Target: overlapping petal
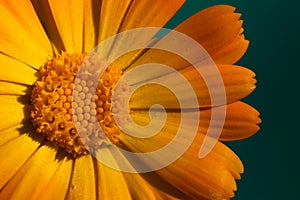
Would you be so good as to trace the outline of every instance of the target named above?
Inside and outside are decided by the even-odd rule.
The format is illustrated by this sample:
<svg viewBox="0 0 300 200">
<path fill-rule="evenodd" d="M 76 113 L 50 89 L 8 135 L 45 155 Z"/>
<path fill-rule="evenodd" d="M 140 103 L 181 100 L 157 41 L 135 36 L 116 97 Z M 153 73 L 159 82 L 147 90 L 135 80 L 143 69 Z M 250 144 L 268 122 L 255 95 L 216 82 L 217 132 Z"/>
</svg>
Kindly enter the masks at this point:
<svg viewBox="0 0 300 200">
<path fill-rule="evenodd" d="M 173 94 L 170 90 L 157 84 L 149 84 L 142 87 L 135 91 L 130 100 L 130 107 L 133 109 L 146 109 L 157 103 L 162 105 L 168 109 L 178 109 L 180 106 L 177 99 L 178 95 L 188 102 L 196 95 L 198 101 L 198 105 L 186 105 L 185 108 L 211 107 L 211 101 L 213 97 L 216 104 L 212 106 L 217 106 L 223 103 L 223 88 L 225 88 L 227 104 L 243 98 L 250 94 L 255 88 L 256 81 L 254 78 L 255 74 L 247 68 L 229 65 L 219 65 L 216 72 L 210 66 L 202 68 L 209 76 L 204 77 L 207 79 L 216 80 L 212 86 L 208 88 L 205 80 L 194 67 L 187 67 L 179 71 L 193 88 L 194 94 L 187 90 L 186 82 L 178 82 L 177 72 L 159 76 L 156 74 L 146 74 L 136 78 L 132 84 L 139 83 L 150 80 L 158 82 L 166 82 L 167 79 L 169 84 L 181 89 L 179 94 Z M 218 81 L 221 76 L 222 81 Z"/>
<path fill-rule="evenodd" d="M 0 22 L 0 30 L 1 34 L 0 41 L 0 52 L 1 52 L 23 62 L 37 69 L 46 62 L 48 58 L 53 56 L 51 46 L 46 34 L 40 23 L 30 2 L 25 0 L 22 4 L 17 2 L 5 1 L 1 1 L 0 6 L 0 11 L 2 20 Z"/>
<path fill-rule="evenodd" d="M 224 5 L 214 6 L 197 13 L 179 25 L 174 29 L 193 38 L 207 50 L 217 65 L 225 86 L 227 103 L 224 127 L 218 126 L 223 122 L 211 118 L 211 113 L 215 106 L 226 106 L 218 104 L 211 105 L 209 89 L 217 91 L 223 86 L 216 83 L 213 88 L 207 88 L 204 80 L 187 61 L 168 52 L 142 49 L 124 56 L 117 63 L 125 72 L 141 64 L 154 62 L 166 64 L 181 73 L 190 83 L 199 102 L 199 106 L 189 108 L 183 112 L 199 113 L 201 118 L 194 142 L 180 158 L 170 165 L 155 172 L 144 174 L 136 174 L 124 173 L 106 166 L 90 155 L 74 158 L 39 135 L 35 133 L 32 126 L 28 124 L 31 108 L 29 95 L 33 84 L 39 77 L 37 71 L 48 59 L 64 51 L 71 53 L 79 53 L 92 50 L 100 42 L 120 32 L 140 27 L 163 27 L 183 4 L 185 0 L 151 0 L 137 1 L 129 0 L 113 1 L 81 0 L 77 1 L 65 0 L 25 0 L 21 3 L 5 0 L 0 3 L 0 15 L 4 20 L 0 20 L 0 152 L 0 156 L 3 160 L 0 170 L 0 199 L 110 199 L 217 199 L 233 197 L 236 189 L 235 179 L 239 179 L 244 169 L 240 159 L 227 147 L 218 141 L 207 157 L 199 159 L 198 154 L 211 121 L 216 120 L 211 130 L 222 128 L 220 140 L 239 140 L 250 136 L 258 131 L 259 115 L 258 111 L 244 103 L 238 101 L 251 93 L 255 87 L 255 75 L 251 70 L 234 65 L 244 54 L 249 44 L 243 34 L 241 15 L 236 13 L 233 7 Z M 169 143 L 176 135 L 180 120 L 179 105 L 175 95 L 167 89 L 157 85 L 148 85 L 138 90 L 131 99 L 132 116 L 135 122 L 145 125 L 149 122 L 148 108 L 156 103 L 162 104 L 167 110 L 167 122 L 159 134 L 147 139 L 134 138 L 123 132 L 119 137 L 124 147 L 135 152 L 148 152 L 156 150 Z M 145 74 L 135 79 L 136 83 L 151 79 L 161 79 L 176 80 L 172 74 Z M 123 42 L 119 38 L 108 51 L 113 54 L 113 49 Z M 150 42 L 157 43 L 160 39 L 153 39 L 154 34 L 148 36 Z M 192 96 L 182 89 L 181 93 L 186 99 Z M 187 133 L 191 128 L 187 122 L 184 126 Z M 191 124 L 195 119 L 186 115 Z M 209 78 L 214 79 L 216 74 Z"/>
<path fill-rule="evenodd" d="M 213 59 L 217 64 L 233 64 L 239 60 L 243 56 L 247 49 L 249 42 L 245 40 L 243 36 L 242 21 L 239 19 L 241 15 L 234 12 L 236 8 L 226 5 L 216 5 L 208 8 L 195 14 L 179 25 L 173 30 L 175 30 L 183 33 L 195 39 L 206 49 Z"/>
</svg>

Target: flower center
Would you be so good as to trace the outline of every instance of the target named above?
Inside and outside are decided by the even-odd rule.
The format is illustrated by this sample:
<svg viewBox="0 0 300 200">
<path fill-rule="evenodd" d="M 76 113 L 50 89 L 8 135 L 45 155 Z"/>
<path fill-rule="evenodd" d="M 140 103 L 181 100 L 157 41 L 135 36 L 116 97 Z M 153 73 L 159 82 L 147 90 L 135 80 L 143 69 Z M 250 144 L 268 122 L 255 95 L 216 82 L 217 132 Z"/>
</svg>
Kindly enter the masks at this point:
<svg viewBox="0 0 300 200">
<path fill-rule="evenodd" d="M 113 119 L 111 111 L 111 96 L 115 85 L 122 75 L 122 71 L 116 68 L 108 67 L 103 74 L 100 80 L 94 81 L 88 77 L 82 78 L 75 78 L 79 71 L 80 67 L 87 55 L 86 53 L 80 54 L 72 54 L 63 53 L 47 62 L 39 71 L 41 76 L 40 80 L 35 83 L 32 93 L 32 103 L 34 108 L 31 113 L 32 120 L 38 134 L 43 134 L 49 140 L 64 148 L 66 152 L 73 154 L 74 157 L 84 155 L 88 153 L 84 140 L 89 140 L 89 146 L 95 146 L 100 144 L 98 139 L 102 136 L 96 131 L 97 127 L 95 123 L 100 126 L 104 133 L 111 142 L 118 143 L 118 139 L 116 136 L 120 133 Z M 84 137 L 79 137 L 79 131 L 82 135 L 83 132 Z M 93 92 L 91 88 L 96 88 Z M 75 127 L 81 127 L 79 130 Z"/>
</svg>

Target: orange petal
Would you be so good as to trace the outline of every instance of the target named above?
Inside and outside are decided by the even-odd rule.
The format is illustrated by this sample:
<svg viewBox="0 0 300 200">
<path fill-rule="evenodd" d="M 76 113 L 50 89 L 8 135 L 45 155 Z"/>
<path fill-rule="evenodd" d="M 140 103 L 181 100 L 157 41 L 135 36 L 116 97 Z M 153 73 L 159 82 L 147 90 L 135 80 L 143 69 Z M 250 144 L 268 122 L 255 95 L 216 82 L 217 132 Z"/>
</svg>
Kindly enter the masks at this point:
<svg viewBox="0 0 300 200">
<path fill-rule="evenodd" d="M 202 144 L 205 136 L 201 130 L 207 129 L 207 124 L 205 123 L 206 115 L 206 111 L 201 111 L 201 113 L 196 109 L 194 110 L 188 110 L 184 112 L 180 113 L 180 111 L 172 110 L 167 111 L 167 117 L 162 129 L 155 131 L 156 135 L 149 138 L 138 138 L 130 136 L 125 133 L 120 135 L 120 139 L 126 146 L 135 151 L 142 152 L 146 152 L 155 151 L 161 148 L 167 144 L 174 139 L 174 136 L 178 134 L 179 128 L 181 125 L 181 130 L 183 130 L 186 136 L 196 135 L 193 144 L 192 142 L 192 147 L 199 151 Z M 238 157 L 228 148 L 224 145 L 219 142 L 217 142 L 213 150 L 209 155 L 213 156 L 215 160 L 219 161 L 223 165 L 227 168 L 236 179 L 239 179 L 240 177 L 239 173 L 243 172 L 243 167 Z M 130 114 L 134 122 L 142 126 L 148 125 L 150 122 L 150 120 L 148 111 L 142 110 L 132 110 Z M 159 114 L 162 111 L 157 111 L 153 110 L 152 117 L 152 127 L 159 126 L 162 120 Z M 142 134 L 134 129 L 130 133 L 138 136 Z M 128 123 L 127 127 L 122 127 L 122 131 L 123 130 L 129 131 L 128 126 L 132 126 Z M 200 113 L 200 128 L 199 126 L 199 122 L 197 118 Z M 214 122 L 218 122 L 219 119 L 214 119 Z M 161 121 L 156 122 L 155 117 Z M 190 138 L 191 142 L 194 138 Z M 185 142 L 184 140 L 180 140 L 181 142 Z M 203 117 L 203 123 L 201 122 Z M 185 138 L 186 140 L 189 138 Z"/>
<path fill-rule="evenodd" d="M 167 0 L 163 1 L 157 0 L 145 0 L 143 1 L 133 1 L 130 6 L 127 12 L 123 22 L 121 26 L 120 31 L 130 30 L 131 29 L 141 27 L 161 27 L 165 25 L 169 20 L 178 10 L 184 2 L 184 0 Z"/>
<path fill-rule="evenodd" d="M 236 188 L 234 177 L 239 178 L 239 173 L 243 171 L 242 165 L 239 159 L 225 146 L 223 146 L 218 143 L 217 144 L 210 154 L 203 159 L 199 159 L 198 155 L 199 151 L 198 145 L 202 143 L 204 137 L 202 134 L 198 134 L 193 145 L 189 149 L 186 153 L 173 163 L 162 169 L 157 171 L 158 174 L 179 190 L 188 196 L 195 199 L 204 198 L 210 199 L 217 195 L 227 199 L 235 194 L 233 192 Z M 170 142 L 172 136 L 169 132 L 168 128 L 164 128 L 166 133 L 162 135 L 153 137 L 146 140 L 142 140 L 130 137 L 123 134 L 120 136 L 123 143 L 131 150 L 141 152 L 147 152 L 152 151 Z M 158 162 L 164 158 L 160 157 L 155 160 L 151 164 Z M 175 152 L 177 149 L 173 149 Z"/>
<path fill-rule="evenodd" d="M 259 126 L 257 124 L 261 122 L 259 117 L 259 112 L 252 107 L 242 102 L 235 102 L 226 106 L 226 118 L 222 129 L 222 133 L 220 136 L 220 140 L 228 141 L 237 140 L 243 139 L 251 136 L 259 130 Z M 201 110 L 201 114 L 200 131 L 201 133 L 206 134 L 208 127 L 213 131 L 214 129 L 218 130 L 222 124 L 220 119 L 214 119 L 214 126 L 209 126 L 211 119 L 211 109 L 205 109 Z"/>
<path fill-rule="evenodd" d="M 181 69 L 190 65 L 190 63 L 188 62 L 183 58 L 170 52 L 158 49 L 156 49 L 154 44 L 154 48 L 148 49 L 143 51 L 141 56 L 141 52 L 135 51 L 131 52 L 124 56 L 124 58 L 121 57 L 120 60 L 123 59 L 127 61 L 127 63 L 126 63 L 119 61 L 118 65 L 121 65 L 119 64 L 120 62 L 122 66 L 121 68 L 126 72 L 134 68 L 144 64 L 155 63 L 157 63 L 165 65 L 177 70 Z M 161 76 L 167 73 L 163 70 L 159 71 L 155 71 L 151 74 L 141 74 L 142 77 L 137 78 L 145 80 L 156 77 L 157 76 Z M 172 48 L 172 46 L 169 47 Z M 164 40 L 163 38 L 162 41 Z"/>
<path fill-rule="evenodd" d="M 219 74 L 211 70 L 214 69 L 209 66 L 201 69 L 205 72 L 205 78 L 209 80 L 211 84 L 209 89 L 204 79 L 202 78 L 194 67 L 187 67 L 180 71 L 183 76 L 190 82 L 187 83 L 178 81 L 178 73 L 173 73 L 160 76 L 150 73 L 144 76 L 136 77 L 132 84 L 149 80 L 156 81 L 160 83 L 167 83 L 173 87 L 177 88 L 178 92 L 174 95 L 169 89 L 165 88 L 158 84 L 149 84 L 141 87 L 133 94 L 130 100 L 130 106 L 132 109 L 149 108 L 154 104 L 160 104 L 169 109 L 179 108 L 177 97 L 175 95 L 182 98 L 187 102 L 191 102 L 190 100 L 195 94 L 199 105 L 181 105 L 181 108 L 191 108 L 217 106 L 224 103 L 225 97 L 227 102 L 228 103 L 233 102 L 245 97 L 251 93 L 255 88 L 256 79 L 252 78 L 256 75 L 252 71 L 246 68 L 228 65 L 218 66 Z M 211 94 L 214 99 L 214 105 L 211 104 Z M 188 86 L 192 86 L 192 90 L 189 90 Z M 146 79 L 145 76 L 149 76 Z"/>
<path fill-rule="evenodd" d="M 137 28 L 151 27 L 161 27 L 167 23 L 170 18 L 174 15 L 181 6 L 185 0 L 170 0 L 164 1 L 156 0 L 130 1 L 124 0 L 124 6 L 120 3 L 102 1 L 104 2 L 104 7 L 102 7 L 100 23 L 100 37 L 99 42 L 103 41 L 106 38 L 125 31 L 130 30 Z M 125 38 L 124 35 L 119 35 L 109 44 L 105 48 L 105 56 L 107 56 L 109 61 L 110 59 L 121 52 L 124 55 L 124 43 L 128 48 L 135 44 L 140 44 L 140 42 L 146 43 L 145 40 L 151 42 L 152 37 L 157 33 L 159 29 L 158 28 L 150 33 L 145 34 L 144 29 L 135 30 L 134 35 L 128 33 Z M 144 52 L 141 50 L 128 55 L 122 59 L 120 63 L 118 63 L 119 67 L 123 69 L 128 67 L 128 64 L 137 56 Z M 107 18 L 114 17 L 114 13 L 120 13 L 120 16 L 124 16 L 121 21 L 119 18 L 108 20 Z"/>
<path fill-rule="evenodd" d="M 237 62 L 242 56 L 246 51 L 249 45 L 249 41 L 245 39 L 244 35 L 239 35 L 238 38 L 237 36 L 233 42 L 215 54 L 214 58 L 216 63 L 224 63 L 228 64 Z"/>
<path fill-rule="evenodd" d="M 223 199 L 228 199 L 234 196 L 233 191 L 237 190 L 235 181 L 231 174 L 225 166 L 221 163 L 209 155 L 202 159 L 198 159 L 198 149 L 191 148 L 181 157 L 173 163 L 157 172 L 160 176 L 167 180 L 175 187 L 187 195 L 195 199 L 205 198 L 208 199 L 214 199 L 218 198 Z"/>
<path fill-rule="evenodd" d="M 242 21 L 239 20 L 241 14 L 234 13 L 235 8 L 227 5 L 218 5 L 210 7 L 199 12 L 189 18 L 175 28 L 175 30 L 183 33 L 193 38 L 197 41 L 206 49 L 213 59 L 217 64 L 232 64 L 238 61 L 242 57 L 246 50 L 249 42 L 241 41 L 237 42 L 236 39 L 240 37 L 242 33 Z M 230 47 L 229 46 L 239 47 L 242 45 L 239 43 L 245 44 L 245 47 L 238 50 L 232 48 L 231 51 L 226 51 L 226 54 L 220 55 L 220 52 L 223 52 Z"/>
<path fill-rule="evenodd" d="M 183 4 L 184 0 L 167 0 L 163 1 L 157 0 L 131 1 L 133 0 L 123 0 L 118 2 L 112 1 L 102 1 L 101 14 L 100 22 L 99 41 L 100 42 L 111 36 L 123 31 L 141 27 L 161 27 L 165 25 L 168 21 L 177 11 Z M 119 17 L 114 17 L 117 12 Z"/>
</svg>

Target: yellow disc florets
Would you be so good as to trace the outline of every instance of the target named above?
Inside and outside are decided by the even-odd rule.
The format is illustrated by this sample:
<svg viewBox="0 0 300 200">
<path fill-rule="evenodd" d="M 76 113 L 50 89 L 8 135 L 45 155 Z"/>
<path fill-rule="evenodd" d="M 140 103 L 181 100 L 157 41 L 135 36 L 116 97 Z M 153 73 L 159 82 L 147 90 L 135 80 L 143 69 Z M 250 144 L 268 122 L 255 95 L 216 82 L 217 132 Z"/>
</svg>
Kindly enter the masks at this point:
<svg viewBox="0 0 300 200">
<path fill-rule="evenodd" d="M 99 124 L 107 137 L 114 143 L 118 143 L 117 136 L 119 132 L 111 113 L 111 95 L 116 83 L 120 78 L 122 74 L 121 70 L 116 68 L 108 67 L 100 79 L 96 82 L 88 76 L 84 78 L 77 79 L 76 76 L 87 54 L 68 54 L 64 53 L 49 61 L 40 69 L 41 78 L 35 84 L 32 94 L 32 103 L 34 107 L 31 113 L 32 120 L 36 128 L 37 133 L 43 134 L 47 139 L 57 144 L 68 152 L 76 156 L 84 155 L 88 152 L 84 144 L 86 139 L 92 142 L 89 146 L 95 146 L 100 144 L 97 138 L 101 137 L 96 130 L 95 123 Z M 84 137 L 79 137 L 78 132 L 86 134 Z M 92 87 L 96 88 L 95 92 L 90 91 Z M 76 127 L 81 127 L 81 130 L 77 130 Z M 94 62 L 94 69 L 97 67 Z"/>
</svg>

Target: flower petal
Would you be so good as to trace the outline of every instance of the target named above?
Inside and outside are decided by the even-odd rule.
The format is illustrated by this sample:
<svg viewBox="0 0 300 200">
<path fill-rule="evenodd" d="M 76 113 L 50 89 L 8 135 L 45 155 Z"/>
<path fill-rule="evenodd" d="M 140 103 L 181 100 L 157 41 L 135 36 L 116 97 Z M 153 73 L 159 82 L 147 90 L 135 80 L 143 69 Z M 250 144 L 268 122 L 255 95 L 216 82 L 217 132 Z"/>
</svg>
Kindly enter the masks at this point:
<svg viewBox="0 0 300 200">
<path fill-rule="evenodd" d="M 65 48 L 64 45 L 60 36 L 52 14 L 51 11 L 49 4 L 50 3 L 46 0 L 42 1 L 38 0 L 31 0 L 31 1 L 40 20 L 42 24 L 45 29 L 53 47 L 53 49 L 56 55 L 60 54 L 63 49 L 65 52 Z"/>
<path fill-rule="evenodd" d="M 136 138 L 123 133 L 119 136 L 121 141 L 129 148 L 135 151 L 142 152 L 146 152 L 155 151 L 161 148 L 167 144 L 174 139 L 174 136 L 178 134 L 179 128 L 181 125 L 181 130 L 184 130 L 186 135 L 188 136 L 192 134 L 196 131 L 196 135 L 193 143 L 192 144 L 193 148 L 200 150 L 207 129 L 207 125 L 204 119 L 204 123 L 202 123 L 202 116 L 205 120 L 207 112 L 202 110 L 201 113 L 196 109 L 194 110 L 188 110 L 184 112 L 180 113 L 180 111 L 173 110 L 168 110 L 166 120 L 164 124 L 162 129 L 157 131 L 156 135 L 149 138 Z M 240 177 L 239 173 L 243 172 L 243 167 L 240 161 L 236 155 L 228 148 L 224 145 L 217 141 L 213 151 L 209 154 L 212 156 L 218 161 L 224 165 L 232 174 L 238 180 Z M 148 125 L 150 122 L 149 113 L 145 110 L 132 110 L 130 114 L 134 122 L 142 126 Z M 158 112 L 162 112 L 153 110 L 152 116 L 160 116 Z M 200 114 L 200 124 L 198 129 L 198 124 L 199 122 L 196 116 Z M 230 116 L 225 117 L 225 125 L 228 119 L 230 123 Z M 161 122 L 155 122 L 154 117 L 151 122 L 155 125 Z M 181 121 L 181 117 L 184 117 L 185 122 Z M 138 135 L 138 132 L 130 132 L 133 133 Z M 184 114 L 184 116 L 180 115 Z"/>
<path fill-rule="evenodd" d="M 1 63 L 0 72 L 0 80 L 6 81 L 19 83 L 28 85 L 32 85 L 37 79 L 37 71 L 27 65 L 12 58 L 0 53 L 0 65 Z"/>
<path fill-rule="evenodd" d="M 84 25 L 83 32 L 84 30 L 83 37 L 83 42 L 84 52 L 89 52 L 95 48 L 96 44 L 96 39 L 98 38 L 99 30 L 99 24 L 101 5 L 101 1 L 93 0 L 84 0 Z"/>
<path fill-rule="evenodd" d="M 101 200 L 119 200 L 117 199 L 131 200 L 131 196 L 129 192 L 128 186 L 122 172 L 119 171 L 111 168 L 105 165 L 100 162 L 96 162 L 95 170 L 96 169 L 97 170 L 98 186 L 98 199 Z M 111 156 L 112 158 L 113 159 L 113 156 L 110 151 L 106 151 L 104 152 L 105 156 Z M 115 162 L 117 161 L 113 160 L 111 160 L 111 162 Z"/>
<path fill-rule="evenodd" d="M 65 49 L 68 53 L 81 53 L 83 48 L 83 21 L 84 5 L 83 1 L 59 0 L 49 0 L 49 5 L 60 36 L 63 42 Z"/>
<path fill-rule="evenodd" d="M 206 49 L 213 59 L 217 64 L 233 64 L 239 60 L 243 55 L 246 51 L 248 45 L 248 41 L 240 40 L 237 44 L 236 39 L 240 37 L 242 33 L 242 21 L 238 19 L 240 18 L 240 14 L 234 13 L 235 8 L 227 5 L 217 5 L 203 10 L 197 13 L 186 20 L 175 28 L 175 30 L 183 33 L 193 38 L 197 41 Z M 230 46 L 241 46 L 241 44 L 244 44 L 243 48 L 238 50 L 233 48 L 221 57 L 219 52 L 223 52 Z"/>
<path fill-rule="evenodd" d="M 0 94 L 11 95 L 24 95 L 26 94 L 26 90 L 28 90 L 28 86 L 26 86 L 18 84 L 8 82 L 0 81 Z"/>
<path fill-rule="evenodd" d="M 153 189 L 146 180 L 145 180 L 137 173 L 124 173 L 124 177 L 127 183 L 128 187 L 133 199 L 155 199 L 155 195 Z"/>
<path fill-rule="evenodd" d="M 194 67 L 187 67 L 179 71 L 182 72 L 181 73 L 193 88 L 194 93 L 191 92 L 185 82 L 178 81 L 178 73 L 173 73 L 165 75 L 159 76 L 156 74 L 148 74 L 149 77 L 142 76 L 140 77 L 136 77 L 130 85 L 134 85 L 136 82 L 139 83 L 150 80 L 161 83 L 165 83 L 177 88 L 179 90 L 178 94 L 173 94 L 169 89 L 157 84 L 148 84 L 141 87 L 135 91 L 130 100 L 130 108 L 135 109 L 140 109 L 149 108 L 155 104 L 160 104 L 169 109 L 180 108 L 176 95 L 182 98 L 186 102 L 191 102 L 190 100 L 196 95 L 199 105 L 181 105 L 181 108 L 191 108 L 217 106 L 223 103 L 224 98 L 226 98 L 227 103 L 233 102 L 245 97 L 251 93 L 255 88 L 256 79 L 252 78 L 256 75 L 252 71 L 246 68 L 242 67 L 227 65 L 220 65 L 217 69 L 220 73 L 213 72 L 211 67 L 202 68 L 202 72 L 205 72 L 206 76 L 205 78 L 210 80 L 211 86 L 212 87 L 208 88 L 205 81 Z M 214 99 L 214 105 L 211 104 L 211 95 Z M 223 86 L 226 93 L 226 97 L 223 97 L 224 93 Z M 224 82 L 218 80 L 220 80 L 220 75 Z"/>
<path fill-rule="evenodd" d="M 134 28 L 143 27 L 161 27 L 165 25 L 169 20 L 178 10 L 184 2 L 184 0 L 167 0 L 163 1 L 157 0 L 145 0 L 143 1 L 133 1 L 130 6 L 127 12 L 123 22 L 120 29 L 122 31 L 129 30 Z"/>
<path fill-rule="evenodd" d="M 124 1 L 124 8 L 121 2 L 118 6 L 117 3 L 103 1 L 104 5 L 102 8 L 100 23 L 100 36 L 99 42 L 111 36 L 116 36 L 108 42 L 104 43 L 107 46 L 101 48 L 102 54 L 108 61 L 115 60 L 115 58 L 125 54 L 116 64 L 120 69 L 126 69 L 131 62 L 133 60 L 138 56 L 144 53 L 142 48 L 132 53 L 125 48 L 131 47 L 137 44 L 141 44 L 146 45 L 147 42 L 151 43 L 154 35 L 158 32 L 160 27 L 167 23 L 170 18 L 174 15 L 184 2 L 184 0 L 169 0 L 165 1 L 155 0 L 146 0 L 142 1 Z M 106 19 L 109 18 L 114 17 L 114 13 L 120 13 L 121 16 L 125 16 L 121 19 Z M 116 35 L 117 33 L 121 33 L 129 30 L 134 32 Z M 159 27 L 156 29 L 142 29 L 149 27 Z M 110 24 L 101 24 L 102 21 Z M 115 24 L 112 27 L 111 23 Z M 129 53 L 127 55 L 123 52 Z M 104 12 L 104 18 L 102 17 Z"/>
<path fill-rule="evenodd" d="M 62 162 L 61 164 L 49 182 L 39 195 L 41 196 L 37 199 L 47 200 L 60 199 L 65 199 L 66 194 L 68 190 L 72 169 L 73 159 L 69 159 L 67 156 L 60 162 Z"/>
<path fill-rule="evenodd" d="M 52 56 L 52 49 L 49 41 L 35 13 L 30 1 L 25 1 L 21 4 L 18 2 L 5 1 L 1 1 L 0 8 L 1 18 L 6 19 L 0 21 L 0 51 L 29 65 L 38 69 L 40 66 L 46 62 L 48 58 Z M 33 29 L 27 27 L 35 27 Z"/>
<path fill-rule="evenodd" d="M 166 179 L 174 186 L 180 190 L 187 195 L 195 199 L 203 198 L 212 199 L 228 199 L 234 196 L 233 190 L 234 192 L 236 189 L 236 184 L 232 176 L 225 166 L 220 163 L 209 156 L 208 156 L 203 159 L 198 159 L 198 151 L 195 149 L 189 151 L 172 164 L 156 172 L 161 176 Z"/>
<path fill-rule="evenodd" d="M 96 199 L 96 194 L 95 177 L 95 173 L 94 169 L 93 162 L 91 155 L 86 155 L 88 156 L 83 156 L 75 160 L 73 172 L 71 182 L 70 182 L 68 194 L 67 193 L 66 199 Z"/>
<path fill-rule="evenodd" d="M 247 40 L 245 40 L 245 36 L 243 35 L 239 35 L 232 43 L 228 45 L 221 50 L 215 54 L 215 62 L 218 63 L 224 63 L 228 64 L 237 62 L 242 56 L 246 51 L 249 45 L 249 41 Z"/>
<path fill-rule="evenodd" d="M 190 148 L 176 161 L 163 169 L 157 171 L 158 174 L 179 190 L 186 194 L 188 196 L 195 199 L 204 198 L 210 199 L 217 195 L 227 199 L 235 194 L 232 192 L 237 189 L 234 178 L 240 178 L 239 173 L 243 172 L 243 167 L 238 157 L 225 146 L 220 143 L 217 143 L 210 153 L 204 159 L 199 159 L 198 154 L 204 138 L 204 134 L 197 134 L 194 142 Z M 169 143 L 174 135 L 174 124 L 170 124 L 166 123 L 166 126 L 161 133 L 150 138 L 146 139 L 137 139 L 124 134 L 120 134 L 121 141 L 130 149 L 136 152 L 147 152 L 154 151 Z M 162 158 L 161 157 L 151 163 L 160 162 Z M 172 150 L 177 151 L 177 148 Z"/>
<path fill-rule="evenodd" d="M 0 146 L 0 155 L 2 159 L 0 171 L 0 188 L 2 189 L 6 184 L 27 160 L 37 149 L 41 142 L 43 138 L 39 136 L 35 137 L 34 139 L 29 136 L 27 135 L 29 134 L 22 134 L 22 135 Z M 18 159 L 16 163 L 16 161 L 16 154 Z"/>
<path fill-rule="evenodd" d="M 0 195 L 0 199 L 6 199 L 9 197 L 15 199 L 36 199 L 42 190 L 49 182 L 61 163 L 61 162 L 57 157 L 57 149 L 45 145 L 40 147 L 36 152 L 22 167 L 12 178 L 8 183 L 3 189 Z"/>
<path fill-rule="evenodd" d="M 241 102 L 234 102 L 226 106 L 226 119 L 224 125 L 222 129 L 222 133 L 220 136 L 220 140 L 227 141 L 238 140 L 247 138 L 251 136 L 256 133 L 259 129 L 258 124 L 262 121 L 259 117 L 259 112 L 252 107 L 245 103 Z M 211 109 L 206 109 L 201 111 L 201 115 L 200 130 L 201 133 L 206 134 L 208 127 L 213 131 L 215 129 L 220 129 L 222 122 L 220 119 L 215 119 L 214 126 L 215 127 L 209 126 L 211 115 Z"/>
<path fill-rule="evenodd" d="M 179 199 L 187 199 L 187 196 L 185 195 L 177 189 L 172 186 L 169 182 L 161 177 L 155 172 L 150 172 L 146 173 L 140 174 L 142 179 L 143 178 L 148 186 L 144 186 L 145 188 L 150 187 L 155 196 L 156 197 L 151 199 L 161 200 L 172 199 L 172 200 Z M 127 179 L 126 175 L 125 176 Z M 133 198 L 136 199 L 138 198 Z M 147 198 L 150 199 L 152 198 Z"/>
<path fill-rule="evenodd" d="M 128 8 L 133 0 L 121 0 L 117 2 L 115 1 L 102 1 L 101 5 L 101 9 L 99 30 L 99 34 L 98 43 L 99 43 L 112 36 L 118 33 L 118 31 L 123 19 L 123 17 L 126 13 Z M 117 13 L 119 17 L 115 17 L 116 12 Z"/>
<path fill-rule="evenodd" d="M 125 0 L 116 2 L 114 1 L 102 1 L 99 36 L 99 42 L 100 42 L 111 36 L 123 31 L 141 27 L 160 27 L 164 26 L 183 4 L 184 0 L 167 0 L 163 1 L 157 0 L 147 0 L 139 1 Z M 114 17 L 117 12 L 120 17 Z"/>
<path fill-rule="evenodd" d="M 1 123 L 0 126 L 0 130 L 7 128 L 14 125 L 19 124 L 24 120 L 29 118 L 31 107 L 30 105 L 23 105 L 22 101 L 24 101 L 22 97 L 20 96 L 16 96 L 0 95 L 0 119 Z"/>
<path fill-rule="evenodd" d="M 6 129 L 0 131 L 0 146 L 18 137 L 19 135 L 20 137 L 20 132 L 22 129 L 24 125 L 22 124 L 19 124 L 15 125 Z"/>
</svg>

